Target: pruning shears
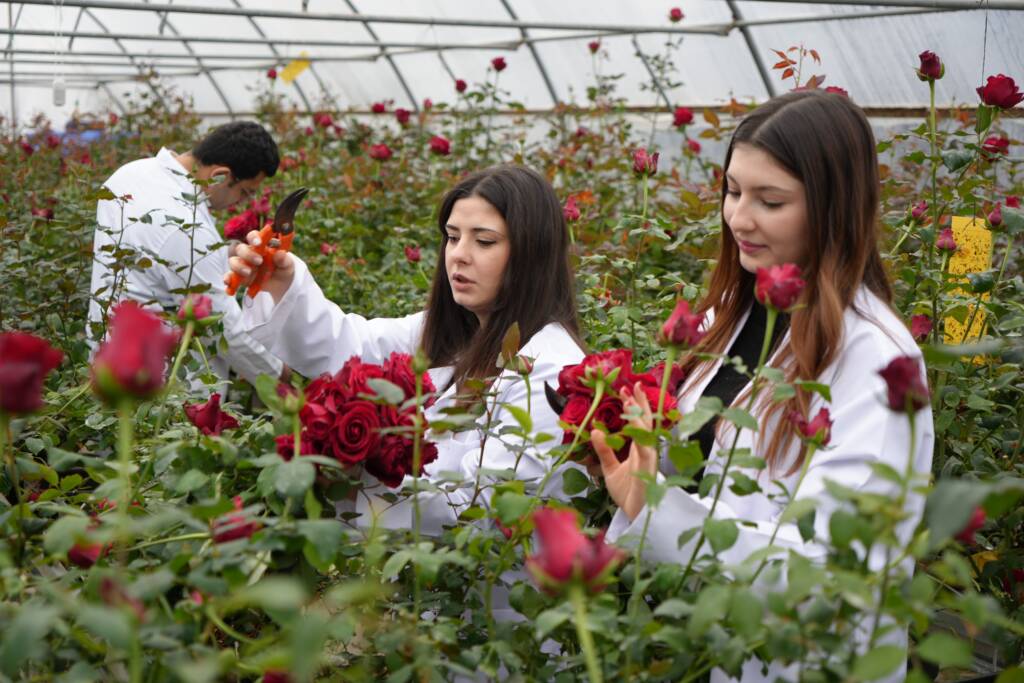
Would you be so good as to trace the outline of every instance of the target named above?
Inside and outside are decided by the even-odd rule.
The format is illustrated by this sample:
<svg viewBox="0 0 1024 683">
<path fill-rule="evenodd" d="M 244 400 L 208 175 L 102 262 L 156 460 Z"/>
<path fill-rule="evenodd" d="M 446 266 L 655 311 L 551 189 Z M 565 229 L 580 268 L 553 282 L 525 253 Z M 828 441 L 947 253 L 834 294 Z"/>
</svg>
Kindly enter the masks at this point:
<svg viewBox="0 0 1024 683">
<path fill-rule="evenodd" d="M 260 292 L 265 282 L 275 271 L 274 256 L 279 250 L 290 251 L 294 235 L 294 220 L 295 214 L 304 197 L 309 193 L 308 188 L 303 187 L 293 192 L 279 203 L 272 222 L 268 221 L 259 232 L 260 244 L 252 249 L 263 258 L 261 264 L 257 266 L 255 275 L 247 288 L 247 296 L 254 297 Z M 228 295 L 235 295 L 243 279 L 233 272 L 226 289 Z"/>
</svg>

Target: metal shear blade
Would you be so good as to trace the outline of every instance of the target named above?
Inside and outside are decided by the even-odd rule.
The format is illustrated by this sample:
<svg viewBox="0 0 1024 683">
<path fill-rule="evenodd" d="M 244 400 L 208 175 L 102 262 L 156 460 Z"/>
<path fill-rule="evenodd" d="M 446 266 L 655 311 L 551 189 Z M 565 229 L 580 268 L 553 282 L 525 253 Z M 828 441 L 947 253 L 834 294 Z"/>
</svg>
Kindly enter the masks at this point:
<svg viewBox="0 0 1024 683">
<path fill-rule="evenodd" d="M 275 233 L 282 235 L 288 234 L 294 231 L 294 220 L 295 214 L 302 201 L 309 191 L 308 188 L 303 187 L 293 192 L 280 202 L 276 211 L 273 223 L 273 229 Z"/>
</svg>

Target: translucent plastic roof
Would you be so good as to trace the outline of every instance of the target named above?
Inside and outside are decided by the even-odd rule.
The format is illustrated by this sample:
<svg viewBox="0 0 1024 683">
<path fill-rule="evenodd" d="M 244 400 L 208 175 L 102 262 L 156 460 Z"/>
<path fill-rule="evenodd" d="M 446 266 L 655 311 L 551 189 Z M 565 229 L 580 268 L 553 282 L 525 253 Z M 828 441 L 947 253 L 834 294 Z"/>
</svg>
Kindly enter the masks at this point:
<svg viewBox="0 0 1024 683">
<path fill-rule="evenodd" d="M 779 58 L 771 51 L 801 44 L 820 53 L 822 66 L 810 65 L 807 73 L 825 73 L 827 85 L 843 86 L 860 105 L 876 109 L 926 106 L 929 91 L 913 74 L 919 51 L 934 50 L 946 64 L 946 76 L 937 85 L 937 101 L 943 105 L 976 102 L 975 89 L 987 74 L 1004 73 L 1024 81 L 1024 2 L 925 0 L 866 5 L 857 0 L 834 3 L 711 0 L 659 1 L 587 0 L 171 0 L 32 0 L 0 4 L 0 44 L 6 49 L 0 73 L 0 114 L 24 121 L 40 111 L 58 122 L 75 110 L 117 109 L 131 94 L 147 87 L 138 77 L 151 69 L 194 101 L 195 110 L 207 115 L 243 115 L 252 110 L 257 87 L 265 87 L 267 67 L 282 67 L 305 51 L 312 64 L 290 86 L 278 81 L 274 87 L 301 108 L 368 108 L 374 101 L 393 100 L 394 106 L 417 109 L 424 99 L 453 102 L 455 77 L 473 83 L 493 79 L 490 60 L 502 55 L 509 66 L 500 75 L 500 87 L 529 109 L 547 110 L 561 102 L 585 104 L 586 88 L 594 83 L 594 62 L 586 44 L 600 37 L 602 74 L 622 74 L 615 93 L 632 106 L 705 105 L 764 99 L 789 88 L 771 68 Z M 661 78 L 653 88 L 651 71 L 666 50 L 666 40 L 682 40 L 670 53 L 679 85 L 673 88 Z M 53 106 L 53 80 L 61 75 L 67 86 L 66 105 Z M 682 22 L 670 23 L 667 13 L 676 4 L 686 13 Z"/>
</svg>

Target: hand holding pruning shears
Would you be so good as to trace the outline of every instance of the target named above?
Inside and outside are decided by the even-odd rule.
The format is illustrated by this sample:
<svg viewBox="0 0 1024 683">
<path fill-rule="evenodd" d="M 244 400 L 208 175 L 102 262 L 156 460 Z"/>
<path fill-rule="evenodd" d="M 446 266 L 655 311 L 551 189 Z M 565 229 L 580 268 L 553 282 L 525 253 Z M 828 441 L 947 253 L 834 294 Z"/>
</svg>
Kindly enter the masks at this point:
<svg viewBox="0 0 1024 683">
<path fill-rule="evenodd" d="M 300 188 L 286 197 L 279 205 L 272 222 L 268 222 L 261 230 L 250 232 L 246 237 L 246 243 L 237 245 L 229 262 L 230 271 L 224 278 L 228 295 L 234 295 L 240 287 L 247 286 L 247 295 L 252 298 L 261 291 L 268 291 L 276 302 L 287 290 L 294 274 L 294 264 L 289 253 L 294 235 L 294 216 L 299 205 L 308 192 L 308 188 Z"/>
</svg>

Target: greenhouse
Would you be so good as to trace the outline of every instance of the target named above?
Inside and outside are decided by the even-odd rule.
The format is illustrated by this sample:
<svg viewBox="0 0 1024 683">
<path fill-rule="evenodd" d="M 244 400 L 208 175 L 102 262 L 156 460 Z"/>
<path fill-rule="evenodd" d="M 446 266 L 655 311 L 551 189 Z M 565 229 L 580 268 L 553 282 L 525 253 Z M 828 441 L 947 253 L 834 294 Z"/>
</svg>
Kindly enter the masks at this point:
<svg viewBox="0 0 1024 683">
<path fill-rule="evenodd" d="M 0 460 L 0 681 L 808 681 L 1024 681 L 1024 40 L 1024 0 L 693 0 L 682 2 L 483 0 L 28 0 L 0 4 Z"/>
</svg>

